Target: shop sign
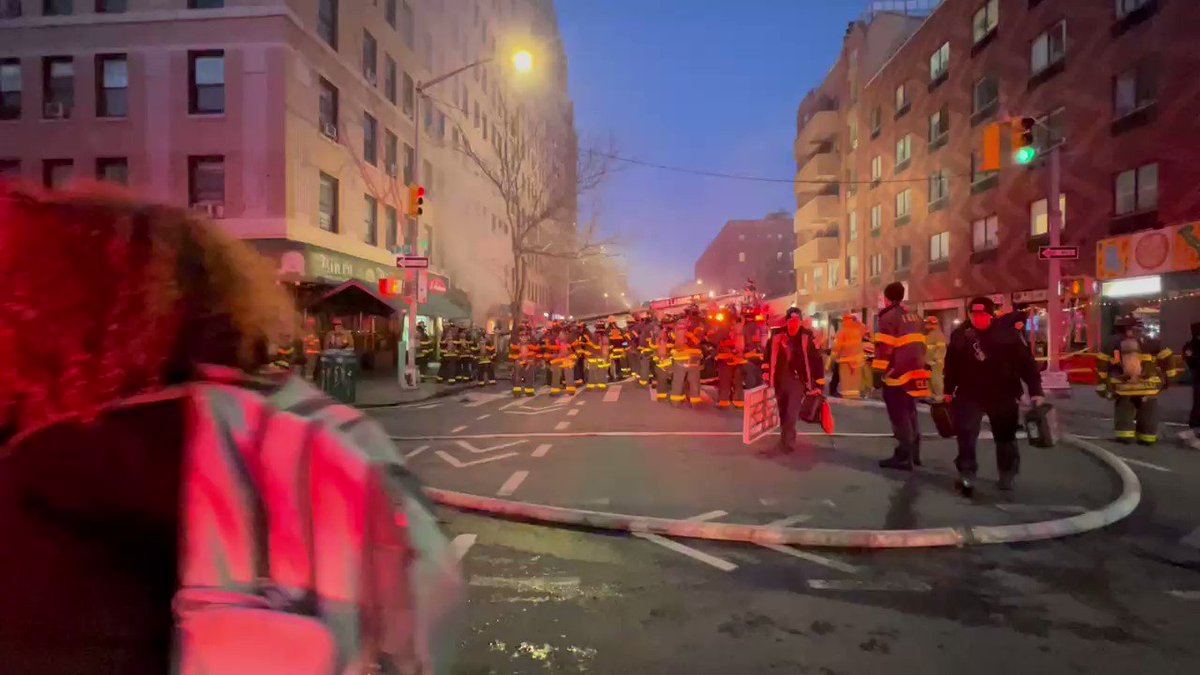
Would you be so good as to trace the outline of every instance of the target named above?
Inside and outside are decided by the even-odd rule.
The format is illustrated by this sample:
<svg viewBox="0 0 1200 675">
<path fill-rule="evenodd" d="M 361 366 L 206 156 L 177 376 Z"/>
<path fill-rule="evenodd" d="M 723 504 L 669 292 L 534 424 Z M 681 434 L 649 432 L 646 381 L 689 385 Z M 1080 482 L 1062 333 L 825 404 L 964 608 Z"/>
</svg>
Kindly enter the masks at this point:
<svg viewBox="0 0 1200 675">
<path fill-rule="evenodd" d="M 1158 275 L 1167 273 L 1200 269 L 1200 223 L 1186 223 L 1175 226 L 1104 239 L 1097 243 L 1097 278 L 1105 280 Z"/>
<path fill-rule="evenodd" d="M 435 294 L 444 294 L 448 292 L 448 280 L 446 277 L 432 273 L 428 273 L 428 292 Z"/>
<path fill-rule="evenodd" d="M 1039 303 L 1047 301 L 1048 295 L 1046 289 L 1036 289 L 1031 291 L 1014 292 L 1012 295 L 1012 304 L 1018 304 Z"/>
<path fill-rule="evenodd" d="M 305 253 L 305 270 L 308 277 L 340 282 L 354 279 L 361 280 L 373 285 L 380 280 L 394 275 L 394 269 L 390 269 L 367 260 L 333 252 L 306 248 Z"/>
</svg>

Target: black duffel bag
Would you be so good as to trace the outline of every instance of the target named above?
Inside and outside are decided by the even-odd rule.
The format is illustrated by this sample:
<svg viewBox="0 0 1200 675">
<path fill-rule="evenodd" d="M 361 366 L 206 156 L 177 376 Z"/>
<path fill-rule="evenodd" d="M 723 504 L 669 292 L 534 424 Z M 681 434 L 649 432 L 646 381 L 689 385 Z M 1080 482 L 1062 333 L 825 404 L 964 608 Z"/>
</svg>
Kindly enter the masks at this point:
<svg viewBox="0 0 1200 675">
<path fill-rule="evenodd" d="M 932 402 L 930 405 L 930 413 L 932 417 L 939 436 L 946 438 L 950 438 L 955 437 L 956 431 L 950 404 L 943 402 Z"/>
</svg>

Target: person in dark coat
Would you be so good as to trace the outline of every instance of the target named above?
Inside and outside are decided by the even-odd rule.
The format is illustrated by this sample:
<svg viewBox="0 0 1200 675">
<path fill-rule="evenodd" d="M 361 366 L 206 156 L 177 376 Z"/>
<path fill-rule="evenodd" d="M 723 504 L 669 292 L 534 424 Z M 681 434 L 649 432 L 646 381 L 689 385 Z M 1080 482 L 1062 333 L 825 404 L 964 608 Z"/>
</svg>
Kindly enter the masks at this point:
<svg viewBox="0 0 1200 675">
<path fill-rule="evenodd" d="M 793 306 L 786 311 L 784 328 L 772 337 L 770 352 L 770 375 L 778 406 L 781 429 L 778 451 L 785 453 L 791 452 L 794 448 L 800 403 L 807 392 L 819 393 L 825 384 L 822 357 L 813 333 L 803 325 L 801 311 Z"/>
<path fill-rule="evenodd" d="M 1185 364 L 1189 371 L 1193 395 L 1191 409 L 1189 417 L 1189 427 L 1194 436 L 1200 428 L 1200 323 L 1192 323 L 1190 328 L 1192 337 L 1184 346 L 1182 352 Z"/>
<path fill-rule="evenodd" d="M 1020 425 L 1018 402 L 1022 395 L 1022 384 L 1026 387 L 1035 406 L 1043 402 L 1043 393 L 1037 364 L 1027 342 L 1011 321 L 996 320 L 995 302 L 985 296 L 971 300 L 969 307 L 969 321 L 956 328 L 951 335 L 947 353 L 945 376 L 946 401 L 951 402 L 957 436 L 958 454 L 955 462 L 959 473 L 956 488 L 967 497 L 972 495 L 977 471 L 976 446 L 984 414 L 988 417 L 996 446 L 1000 490 L 1010 491 L 1019 468 L 1019 453 L 1015 435 Z"/>
</svg>

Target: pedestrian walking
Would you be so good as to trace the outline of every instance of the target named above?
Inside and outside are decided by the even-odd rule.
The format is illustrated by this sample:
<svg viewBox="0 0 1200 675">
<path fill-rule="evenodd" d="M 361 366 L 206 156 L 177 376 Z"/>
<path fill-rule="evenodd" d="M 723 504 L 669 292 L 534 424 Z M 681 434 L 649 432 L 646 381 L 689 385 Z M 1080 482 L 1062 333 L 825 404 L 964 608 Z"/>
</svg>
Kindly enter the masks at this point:
<svg viewBox="0 0 1200 675">
<path fill-rule="evenodd" d="M 957 437 L 958 453 L 955 463 L 959 474 L 956 487 L 965 496 L 972 496 L 978 468 L 976 446 L 983 416 L 988 417 L 996 447 L 999 489 L 1010 492 L 1019 469 L 1020 459 L 1016 436 L 1020 423 L 1018 402 L 1025 386 L 1035 407 L 1044 401 L 1037 363 L 1022 335 L 1013 323 L 996 321 L 995 303 L 988 297 L 977 297 L 969 303 L 969 322 L 961 325 L 952 333 L 947 350 L 945 376 L 946 400 L 950 401 Z"/>
<path fill-rule="evenodd" d="M 1192 392 L 1192 403 L 1189 418 L 1189 427 L 1194 437 L 1200 428 L 1200 323 L 1192 323 L 1190 327 L 1192 337 L 1183 347 L 1182 352 L 1186 367 L 1189 369 Z"/>
<path fill-rule="evenodd" d="M 875 333 L 875 357 L 872 364 L 883 390 L 884 400 L 897 445 L 892 457 L 880 461 L 879 465 L 884 468 L 907 470 L 920 463 L 920 433 L 916 405 L 917 399 L 928 397 L 930 373 L 926 367 L 925 337 L 922 323 L 917 315 L 904 304 L 905 288 L 901 282 L 892 282 L 884 290 L 885 307 L 878 316 L 878 327 Z"/>
<path fill-rule="evenodd" d="M 800 408 L 805 395 L 818 395 L 825 384 L 822 368 L 822 358 L 815 335 L 803 325 L 801 310 L 792 306 L 785 314 L 784 328 L 772 337 L 769 356 L 771 385 L 774 390 L 780 419 L 780 434 L 777 452 L 787 453 L 793 451 Z"/>
</svg>

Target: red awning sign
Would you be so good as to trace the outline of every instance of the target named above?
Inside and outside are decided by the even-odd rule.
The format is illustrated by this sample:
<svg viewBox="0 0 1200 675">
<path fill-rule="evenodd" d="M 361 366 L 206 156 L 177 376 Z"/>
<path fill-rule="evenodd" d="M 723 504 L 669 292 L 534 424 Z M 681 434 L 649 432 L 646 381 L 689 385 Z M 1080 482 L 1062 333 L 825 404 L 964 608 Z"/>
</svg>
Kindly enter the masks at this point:
<svg viewBox="0 0 1200 675">
<path fill-rule="evenodd" d="M 429 275 L 428 282 L 428 292 L 436 294 L 445 294 L 448 290 L 447 284 L 445 279 L 441 277 L 433 275 Z"/>
</svg>

